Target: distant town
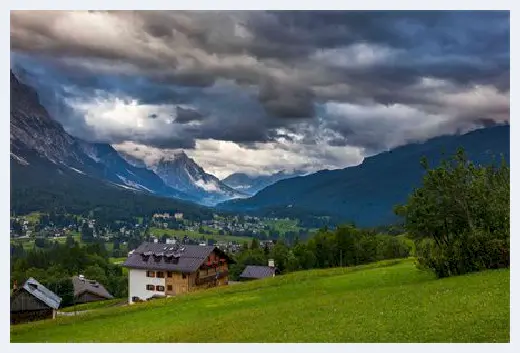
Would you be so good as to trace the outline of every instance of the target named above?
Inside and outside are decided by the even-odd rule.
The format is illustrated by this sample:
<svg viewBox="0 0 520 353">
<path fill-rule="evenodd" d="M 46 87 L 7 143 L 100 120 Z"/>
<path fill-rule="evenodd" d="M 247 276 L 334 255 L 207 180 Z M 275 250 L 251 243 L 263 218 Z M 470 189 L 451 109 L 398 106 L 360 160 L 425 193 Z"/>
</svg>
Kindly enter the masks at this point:
<svg viewBox="0 0 520 353">
<path fill-rule="evenodd" d="M 272 248 L 274 244 L 273 240 L 281 237 L 290 241 L 296 238 L 306 238 L 311 230 L 298 227 L 298 221 L 285 218 L 266 218 L 247 216 L 222 216 L 214 213 L 213 219 L 198 221 L 186 219 L 183 213 L 177 212 L 171 213 L 157 213 L 147 219 L 143 217 L 136 219 L 135 223 L 116 221 L 107 225 L 94 218 L 86 218 L 69 215 L 60 215 L 34 214 L 22 216 L 11 216 L 11 222 L 10 235 L 13 243 L 20 242 L 42 248 L 49 246 L 53 241 L 62 242 L 69 236 L 81 241 L 94 240 L 101 242 L 105 242 L 113 253 L 113 257 L 124 257 L 133 251 L 144 240 L 151 242 L 170 244 L 213 245 L 228 253 L 238 253 L 243 247 L 244 243 L 248 243 L 254 238 L 259 239 L 260 246 Z"/>
</svg>

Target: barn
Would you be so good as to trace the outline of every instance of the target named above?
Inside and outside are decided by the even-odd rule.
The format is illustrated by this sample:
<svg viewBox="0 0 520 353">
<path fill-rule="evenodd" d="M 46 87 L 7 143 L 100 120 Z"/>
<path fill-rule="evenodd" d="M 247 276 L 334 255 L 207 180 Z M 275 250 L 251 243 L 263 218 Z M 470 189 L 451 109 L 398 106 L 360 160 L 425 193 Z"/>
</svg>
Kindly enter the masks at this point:
<svg viewBox="0 0 520 353">
<path fill-rule="evenodd" d="M 10 303 L 11 305 L 11 324 L 15 324 L 37 320 L 52 319 L 56 317 L 56 312 L 59 307 L 61 300 L 56 294 L 42 285 L 32 277 L 25 282 L 23 286 L 15 289 L 12 294 Z"/>
</svg>

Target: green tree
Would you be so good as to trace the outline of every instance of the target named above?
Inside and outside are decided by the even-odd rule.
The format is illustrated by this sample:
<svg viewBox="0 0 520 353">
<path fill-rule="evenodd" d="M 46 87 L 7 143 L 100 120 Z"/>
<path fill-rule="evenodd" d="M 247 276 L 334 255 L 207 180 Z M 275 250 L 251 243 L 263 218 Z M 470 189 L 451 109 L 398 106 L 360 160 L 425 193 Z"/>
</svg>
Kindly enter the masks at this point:
<svg viewBox="0 0 520 353">
<path fill-rule="evenodd" d="M 396 213 L 404 218 L 406 231 L 416 243 L 416 250 L 420 266 L 434 270 L 439 278 L 488 268 L 509 267 L 509 169 L 503 157 L 500 164 L 493 163 L 487 166 L 476 166 L 468 159 L 461 148 L 455 155 L 447 159 L 443 159 L 437 168 L 430 168 L 425 158 L 420 162 L 426 172 L 421 187 L 415 189 L 405 205 L 395 207 Z"/>
<path fill-rule="evenodd" d="M 75 240 L 74 242 L 74 238 L 70 235 L 69 234 L 66 238 L 66 242 L 65 243 L 67 247 L 71 247 L 74 246 Z"/>
<path fill-rule="evenodd" d="M 251 248 L 252 250 L 259 249 L 260 246 L 259 243 L 258 239 L 254 238 L 252 239 Z"/>
<path fill-rule="evenodd" d="M 273 248 L 271 255 L 275 262 L 276 267 L 283 273 L 286 269 L 288 260 L 289 250 L 286 245 L 282 242 L 277 242 L 277 243 Z"/>
<path fill-rule="evenodd" d="M 85 269 L 84 274 L 85 278 L 98 281 L 99 282 L 103 284 L 107 284 L 107 278 L 104 269 L 100 267 L 100 266 L 96 264 L 97 265 L 90 266 Z"/>
</svg>

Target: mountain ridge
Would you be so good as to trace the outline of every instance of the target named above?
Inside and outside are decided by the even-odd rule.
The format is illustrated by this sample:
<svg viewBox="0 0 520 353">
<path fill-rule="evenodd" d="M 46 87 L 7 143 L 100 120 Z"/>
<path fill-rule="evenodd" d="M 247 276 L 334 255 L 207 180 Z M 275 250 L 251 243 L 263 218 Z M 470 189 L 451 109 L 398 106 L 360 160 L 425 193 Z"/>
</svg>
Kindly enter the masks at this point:
<svg viewBox="0 0 520 353">
<path fill-rule="evenodd" d="M 249 199 L 225 201 L 217 206 L 222 210 L 259 213 L 272 209 L 296 208 L 310 214 L 336 217 L 345 222 L 353 222 L 360 226 L 375 226 L 393 223 L 400 220 L 393 214 L 393 206 L 404 202 L 413 189 L 420 184 L 424 172 L 419 163 L 422 156 L 426 156 L 432 166 L 439 164 L 443 149 L 446 154 L 453 154 L 459 146 L 465 148 L 469 158 L 475 162 L 485 164 L 491 162 L 491 153 L 504 155 L 509 161 L 509 125 L 501 125 L 480 129 L 461 135 L 440 136 L 422 143 L 410 144 L 366 158 L 361 165 L 335 170 L 323 170 L 309 175 L 285 179 L 265 188 Z"/>
<path fill-rule="evenodd" d="M 298 170 L 291 172 L 282 170 L 270 175 L 264 175 L 252 176 L 242 172 L 234 173 L 223 179 L 222 180 L 223 183 L 237 190 L 239 190 L 253 197 L 258 192 L 268 186 L 271 185 L 280 180 L 286 179 L 306 174 L 306 172 Z"/>
<path fill-rule="evenodd" d="M 24 156 L 31 155 L 31 159 L 35 158 L 34 152 L 38 156 L 51 162 L 54 166 L 46 165 L 47 168 L 67 167 L 79 175 L 87 175 L 123 188 L 149 193 L 155 195 L 192 201 L 200 204 L 209 205 L 231 198 L 245 196 L 223 184 L 215 177 L 208 174 L 183 152 L 174 155 L 169 162 L 162 161 L 153 169 L 135 160 L 131 163 L 109 144 L 88 142 L 68 134 L 60 123 L 54 120 L 40 103 L 37 92 L 31 87 L 19 81 L 11 70 L 11 134 L 10 138 L 11 148 L 11 160 L 21 166 L 29 167 L 30 163 Z M 195 173 L 199 178 L 190 175 L 177 175 L 172 171 L 180 169 L 175 164 L 180 163 Z M 211 187 L 215 190 L 205 190 Z"/>
</svg>

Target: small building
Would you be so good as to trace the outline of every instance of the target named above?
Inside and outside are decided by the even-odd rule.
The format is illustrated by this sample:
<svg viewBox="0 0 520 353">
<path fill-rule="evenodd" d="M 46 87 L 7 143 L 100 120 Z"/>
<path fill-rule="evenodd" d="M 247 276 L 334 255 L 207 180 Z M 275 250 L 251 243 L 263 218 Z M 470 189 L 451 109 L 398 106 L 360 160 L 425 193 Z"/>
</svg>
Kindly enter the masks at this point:
<svg viewBox="0 0 520 353">
<path fill-rule="evenodd" d="M 78 304 L 109 299 L 113 299 L 113 297 L 100 283 L 95 280 L 91 280 L 87 279 L 81 275 L 72 277 L 72 281 L 74 289 L 74 295 L 75 303 Z"/>
<path fill-rule="evenodd" d="M 175 213 L 174 216 L 176 220 L 182 220 L 183 218 L 183 213 Z"/>
<path fill-rule="evenodd" d="M 228 285 L 228 265 L 235 262 L 215 246 L 167 244 L 145 242 L 138 247 L 131 256 L 130 255 L 122 266 L 128 268 L 128 281 L 129 304 L 140 301 L 148 300 L 155 297 L 165 297 L 174 296 L 197 290 L 224 285 Z"/>
<path fill-rule="evenodd" d="M 268 260 L 268 266 L 262 266 L 248 265 L 244 270 L 240 276 L 240 280 L 250 280 L 261 279 L 269 277 L 273 277 L 280 272 L 278 270 L 274 264 L 274 260 Z"/>
<path fill-rule="evenodd" d="M 62 299 L 31 277 L 26 281 L 22 287 L 16 288 L 13 291 L 10 302 L 11 324 L 15 324 L 38 320 L 49 319 L 53 319 L 56 317 L 56 313 Z"/>
</svg>

